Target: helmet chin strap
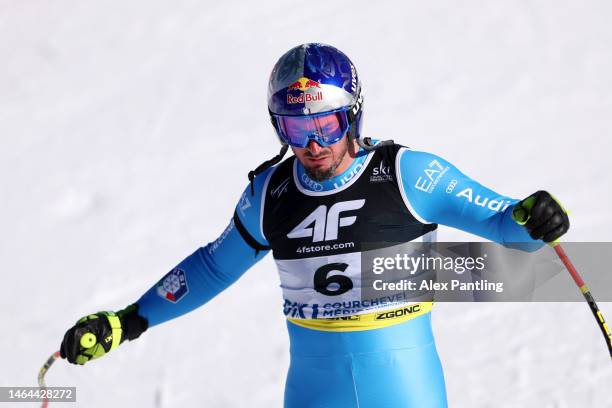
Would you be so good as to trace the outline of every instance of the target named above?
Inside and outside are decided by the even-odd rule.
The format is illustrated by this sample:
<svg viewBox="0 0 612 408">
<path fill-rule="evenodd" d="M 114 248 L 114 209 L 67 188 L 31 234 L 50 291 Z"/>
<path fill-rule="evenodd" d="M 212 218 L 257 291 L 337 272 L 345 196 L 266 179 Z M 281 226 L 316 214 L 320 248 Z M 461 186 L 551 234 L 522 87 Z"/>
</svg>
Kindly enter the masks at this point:
<svg viewBox="0 0 612 408">
<path fill-rule="evenodd" d="M 279 154 L 272 158 L 262 163 L 256 168 L 248 173 L 249 183 L 250 181 L 251 194 L 253 197 L 254 193 L 254 187 L 253 182 L 256 176 L 260 174 L 269 168 L 279 163 L 283 158 L 287 152 L 289 147 L 286 143 L 283 143 L 281 148 Z"/>
</svg>

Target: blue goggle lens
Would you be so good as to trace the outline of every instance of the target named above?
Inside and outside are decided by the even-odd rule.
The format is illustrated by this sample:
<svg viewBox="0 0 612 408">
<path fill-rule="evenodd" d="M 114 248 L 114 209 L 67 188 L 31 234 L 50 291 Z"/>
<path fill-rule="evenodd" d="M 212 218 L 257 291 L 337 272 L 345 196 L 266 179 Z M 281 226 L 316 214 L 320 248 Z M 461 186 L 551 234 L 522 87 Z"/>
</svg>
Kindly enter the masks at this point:
<svg viewBox="0 0 612 408">
<path fill-rule="evenodd" d="M 292 116 L 272 115 L 276 123 L 276 128 L 279 135 L 283 141 L 292 146 L 301 148 L 305 148 L 311 139 L 323 146 L 329 146 L 341 140 L 346 134 L 350 127 L 347 117 L 346 111 L 337 111 L 322 114 L 307 116 Z"/>
</svg>

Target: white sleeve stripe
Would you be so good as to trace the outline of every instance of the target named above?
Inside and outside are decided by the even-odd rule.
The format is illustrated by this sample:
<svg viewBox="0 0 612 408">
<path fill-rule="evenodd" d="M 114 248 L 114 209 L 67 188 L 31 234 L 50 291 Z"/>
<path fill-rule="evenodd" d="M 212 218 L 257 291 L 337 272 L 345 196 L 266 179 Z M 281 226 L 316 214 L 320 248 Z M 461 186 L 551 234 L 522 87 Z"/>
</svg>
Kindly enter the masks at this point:
<svg viewBox="0 0 612 408">
<path fill-rule="evenodd" d="M 430 224 L 432 223 L 420 216 L 411 204 L 407 195 L 404 188 L 401 172 L 400 162 L 403 155 L 408 149 L 404 147 L 398 151 L 396 157 L 396 161 L 395 165 L 396 177 L 398 181 L 398 184 L 402 198 L 407 208 L 416 219 L 420 222 L 424 224 Z"/>
</svg>

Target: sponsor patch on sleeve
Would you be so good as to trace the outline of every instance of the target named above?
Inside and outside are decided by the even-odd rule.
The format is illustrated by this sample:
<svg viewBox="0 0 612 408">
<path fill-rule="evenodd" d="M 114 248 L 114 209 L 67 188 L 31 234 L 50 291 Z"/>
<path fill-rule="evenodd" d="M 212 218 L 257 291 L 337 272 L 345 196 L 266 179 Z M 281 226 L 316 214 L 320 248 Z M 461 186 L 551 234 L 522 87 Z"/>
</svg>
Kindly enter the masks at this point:
<svg viewBox="0 0 612 408">
<path fill-rule="evenodd" d="M 178 268 L 175 268 L 165 275 L 157 284 L 157 292 L 159 296 L 173 303 L 177 303 L 189 292 L 186 276 L 184 271 Z"/>
</svg>

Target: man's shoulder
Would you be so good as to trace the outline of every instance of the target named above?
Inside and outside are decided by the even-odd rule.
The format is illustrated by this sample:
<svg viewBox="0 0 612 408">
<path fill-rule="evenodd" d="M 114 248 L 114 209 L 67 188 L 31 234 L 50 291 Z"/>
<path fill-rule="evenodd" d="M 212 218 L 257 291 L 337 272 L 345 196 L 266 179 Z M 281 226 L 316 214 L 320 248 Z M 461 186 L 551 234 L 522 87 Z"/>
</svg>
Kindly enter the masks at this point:
<svg viewBox="0 0 612 408">
<path fill-rule="evenodd" d="M 398 145 L 399 147 L 398 155 L 400 155 L 400 161 L 402 168 L 406 169 L 422 167 L 420 166 L 424 165 L 428 165 L 432 162 L 440 163 L 444 163 L 449 164 L 446 160 L 440 156 L 434 153 L 426 151 L 414 149 L 406 146 Z"/>
</svg>

